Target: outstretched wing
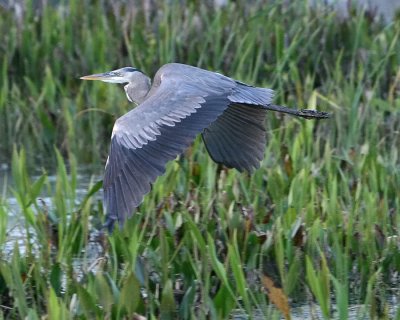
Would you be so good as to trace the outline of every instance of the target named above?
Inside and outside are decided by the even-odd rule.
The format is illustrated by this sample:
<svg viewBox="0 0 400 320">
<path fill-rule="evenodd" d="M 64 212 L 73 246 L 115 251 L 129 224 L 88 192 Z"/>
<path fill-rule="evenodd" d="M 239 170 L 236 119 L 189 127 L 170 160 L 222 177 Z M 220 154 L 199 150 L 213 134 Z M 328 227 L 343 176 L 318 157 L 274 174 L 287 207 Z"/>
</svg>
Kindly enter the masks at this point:
<svg viewBox="0 0 400 320">
<path fill-rule="evenodd" d="M 235 168 L 240 171 L 246 170 L 250 172 L 259 167 L 260 162 L 263 158 L 266 145 L 265 120 L 267 109 L 266 107 L 270 105 L 272 101 L 274 93 L 271 89 L 260 88 L 249 86 L 237 81 L 237 85 L 233 90 L 230 96 L 228 97 L 232 104 L 224 113 L 203 132 L 202 136 L 209 154 L 215 162 L 224 164 L 228 167 Z"/>
<path fill-rule="evenodd" d="M 116 220 L 122 225 L 142 201 L 144 195 L 150 191 L 151 185 L 158 177 L 164 173 L 166 163 L 182 153 L 200 133 L 220 116 L 231 102 L 228 98 L 236 84 L 233 80 L 215 73 L 188 66 L 176 64 L 170 64 L 162 67 L 156 74 L 152 88 L 146 100 L 140 105 L 117 120 L 113 130 L 109 157 L 106 165 L 104 181 L 104 204 L 107 214 L 107 224 L 110 229 Z"/>
<path fill-rule="evenodd" d="M 213 160 L 230 168 L 235 168 L 241 172 L 245 170 L 251 172 L 260 166 L 260 163 L 263 158 L 266 145 L 266 134 L 264 126 L 267 111 L 261 107 L 235 104 L 225 110 L 223 114 L 202 133 L 203 140 L 206 146 L 208 152 Z"/>
</svg>

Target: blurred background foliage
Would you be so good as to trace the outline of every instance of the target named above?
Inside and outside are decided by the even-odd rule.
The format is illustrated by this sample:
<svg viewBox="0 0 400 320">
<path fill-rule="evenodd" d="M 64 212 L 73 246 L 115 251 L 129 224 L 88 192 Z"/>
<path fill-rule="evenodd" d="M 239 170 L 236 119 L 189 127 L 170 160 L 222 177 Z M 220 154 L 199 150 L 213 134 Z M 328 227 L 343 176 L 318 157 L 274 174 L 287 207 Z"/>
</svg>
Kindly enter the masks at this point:
<svg viewBox="0 0 400 320">
<path fill-rule="evenodd" d="M 391 116 L 392 105 L 399 103 L 397 99 L 399 75 L 397 68 L 400 50 L 396 25 L 383 26 L 373 22 L 368 16 L 355 16 L 341 22 L 333 12 L 317 13 L 303 1 L 288 4 L 253 2 L 232 2 L 216 9 L 211 3 L 191 1 L 141 2 L 93 1 L 70 1 L 39 7 L 32 1 L 26 1 L 21 14 L 2 8 L 0 54 L 2 66 L 0 111 L 1 117 L 2 155 L 10 155 L 13 144 L 23 145 L 38 162 L 47 159 L 56 144 L 64 153 L 72 152 L 85 162 L 97 161 L 107 153 L 106 142 L 115 119 L 130 108 L 119 88 L 95 84 L 90 91 L 77 79 L 81 75 L 131 64 L 152 75 L 162 64 L 173 61 L 186 63 L 217 71 L 253 84 L 272 87 L 278 91 L 278 102 L 301 107 L 307 105 L 311 96 L 324 109 L 340 115 L 340 132 L 337 126 L 330 126 L 328 135 L 335 145 L 356 146 L 367 140 L 372 147 L 389 134 L 385 128 L 396 128 L 399 118 Z M 399 145 L 399 138 L 396 134 L 382 141 L 388 149 L 392 143 Z M 375 120 L 377 130 L 368 130 L 374 111 L 380 118 Z"/>
<path fill-rule="evenodd" d="M 399 317 L 398 297 L 400 262 L 399 222 L 400 206 L 400 68 L 400 21 L 396 19 L 384 24 L 371 13 L 354 10 L 344 19 L 328 8 L 313 7 L 306 1 L 228 1 L 224 2 L 182 1 L 58 1 L 40 2 L 28 0 L 0 6 L 0 161 L 5 169 L 11 165 L 12 185 L 4 187 L 0 200 L 0 241 L 2 248 L 0 267 L 1 317 L 36 319 L 44 315 L 50 319 L 73 318 L 119 319 L 125 317 L 222 319 L 234 315 L 279 319 L 281 314 L 268 303 L 272 300 L 288 319 L 288 311 L 271 296 L 267 300 L 262 284 L 272 293 L 266 277 L 290 299 L 290 305 L 316 302 L 320 311 L 315 317 L 347 319 L 353 315 L 350 306 L 358 305 L 356 317 Z M 218 167 L 209 159 L 199 138 L 180 160 L 169 164 L 165 176 L 161 177 L 125 229 L 110 235 L 98 233 L 103 215 L 98 195 L 101 184 L 94 181 L 81 199 L 77 195 L 79 171 L 84 164 L 97 168 L 105 163 L 111 130 L 115 119 L 132 108 L 119 85 L 80 82 L 79 76 L 131 65 L 153 75 L 162 64 L 175 61 L 220 72 L 244 82 L 277 90 L 276 102 L 295 107 L 307 107 L 332 112 L 332 120 L 317 122 L 300 120 L 271 113 L 267 120 L 268 143 L 265 159 L 253 176 Z M 10 238 L 16 225 L 23 229 L 16 239 Z M 10 209 L 10 198 L 18 204 L 17 213 Z M 50 198 L 50 204 L 42 200 L 43 194 Z M 311 306 L 306 317 L 311 317 L 313 310 Z"/>
</svg>

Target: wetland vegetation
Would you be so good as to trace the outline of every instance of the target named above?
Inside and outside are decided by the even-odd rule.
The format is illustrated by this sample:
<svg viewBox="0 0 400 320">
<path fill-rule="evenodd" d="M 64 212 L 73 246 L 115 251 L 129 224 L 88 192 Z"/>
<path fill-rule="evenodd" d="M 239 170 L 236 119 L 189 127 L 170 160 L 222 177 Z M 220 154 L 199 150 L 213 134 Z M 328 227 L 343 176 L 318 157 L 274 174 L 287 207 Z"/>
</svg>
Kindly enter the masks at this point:
<svg viewBox="0 0 400 320">
<path fill-rule="evenodd" d="M 355 13 L 342 22 L 329 10 L 311 9 L 304 0 L 289 5 L 276 1 L 233 2 L 219 8 L 197 1 L 156 1 L 150 6 L 133 2 L 70 0 L 36 9 L 33 1 L 27 0 L 22 13 L 0 7 L 0 170 L 9 171 L 11 178 L 0 185 L 0 317 L 6 319 L 161 319 L 288 318 L 296 318 L 295 305 L 307 305 L 308 317 L 328 319 L 399 318 L 400 224 L 400 20 L 383 26 L 367 14 Z M 220 72 L 244 82 L 276 89 L 276 103 L 333 112 L 330 120 L 317 122 L 270 114 L 267 120 L 267 149 L 260 169 L 250 175 L 217 166 L 209 157 L 199 138 L 177 161 L 169 163 L 166 174 L 158 179 L 136 214 L 123 228 L 110 235 L 101 232 L 103 213 L 99 176 L 107 155 L 110 134 L 115 119 L 132 108 L 119 85 L 80 82 L 79 76 L 132 65 L 152 74 L 162 65 L 173 60 Z M 83 195 L 77 193 L 82 165 L 90 183 Z M 22 230 L 17 239 L 10 236 L 17 225 Z"/>
</svg>

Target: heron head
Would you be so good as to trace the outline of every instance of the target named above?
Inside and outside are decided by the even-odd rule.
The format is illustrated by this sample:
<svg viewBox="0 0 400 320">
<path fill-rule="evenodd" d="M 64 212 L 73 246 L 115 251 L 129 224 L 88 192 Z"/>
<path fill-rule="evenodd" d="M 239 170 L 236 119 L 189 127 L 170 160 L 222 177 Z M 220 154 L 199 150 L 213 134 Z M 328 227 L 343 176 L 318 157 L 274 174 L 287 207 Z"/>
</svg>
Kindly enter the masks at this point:
<svg viewBox="0 0 400 320">
<path fill-rule="evenodd" d="M 126 83 L 133 82 L 138 75 L 143 75 L 143 73 L 138 69 L 131 67 L 125 67 L 111 71 L 103 73 L 89 75 L 81 77 L 80 78 L 80 79 L 85 80 L 99 80 L 104 82 L 113 83 Z"/>
</svg>

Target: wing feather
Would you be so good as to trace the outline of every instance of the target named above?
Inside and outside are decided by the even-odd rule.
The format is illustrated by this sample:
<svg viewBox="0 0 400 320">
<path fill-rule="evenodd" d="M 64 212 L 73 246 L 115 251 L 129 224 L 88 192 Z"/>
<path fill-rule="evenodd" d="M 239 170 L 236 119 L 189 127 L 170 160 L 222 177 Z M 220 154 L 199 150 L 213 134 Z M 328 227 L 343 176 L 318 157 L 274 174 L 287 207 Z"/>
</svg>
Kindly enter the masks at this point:
<svg viewBox="0 0 400 320">
<path fill-rule="evenodd" d="M 215 162 L 224 164 L 228 167 L 233 167 L 240 171 L 246 170 L 250 172 L 259 167 L 259 163 L 263 158 L 266 143 L 265 130 L 263 125 L 266 114 L 266 110 L 261 108 L 257 108 L 253 106 L 234 104 L 224 111 L 222 115 L 203 132 L 202 136 L 209 154 Z"/>
<path fill-rule="evenodd" d="M 109 157 L 106 167 L 104 181 L 104 204 L 107 214 L 107 220 L 106 224 L 110 229 L 117 220 L 121 225 L 133 212 L 136 207 L 142 202 L 144 195 L 150 191 L 152 183 L 165 172 L 166 163 L 182 153 L 192 142 L 194 138 L 218 118 L 230 104 L 228 97 L 236 85 L 234 81 L 220 75 L 195 68 L 195 75 L 187 82 L 185 74 L 194 70 L 168 68 L 164 66 L 157 74 L 148 98 L 140 105 L 117 120 L 113 130 Z"/>
</svg>

